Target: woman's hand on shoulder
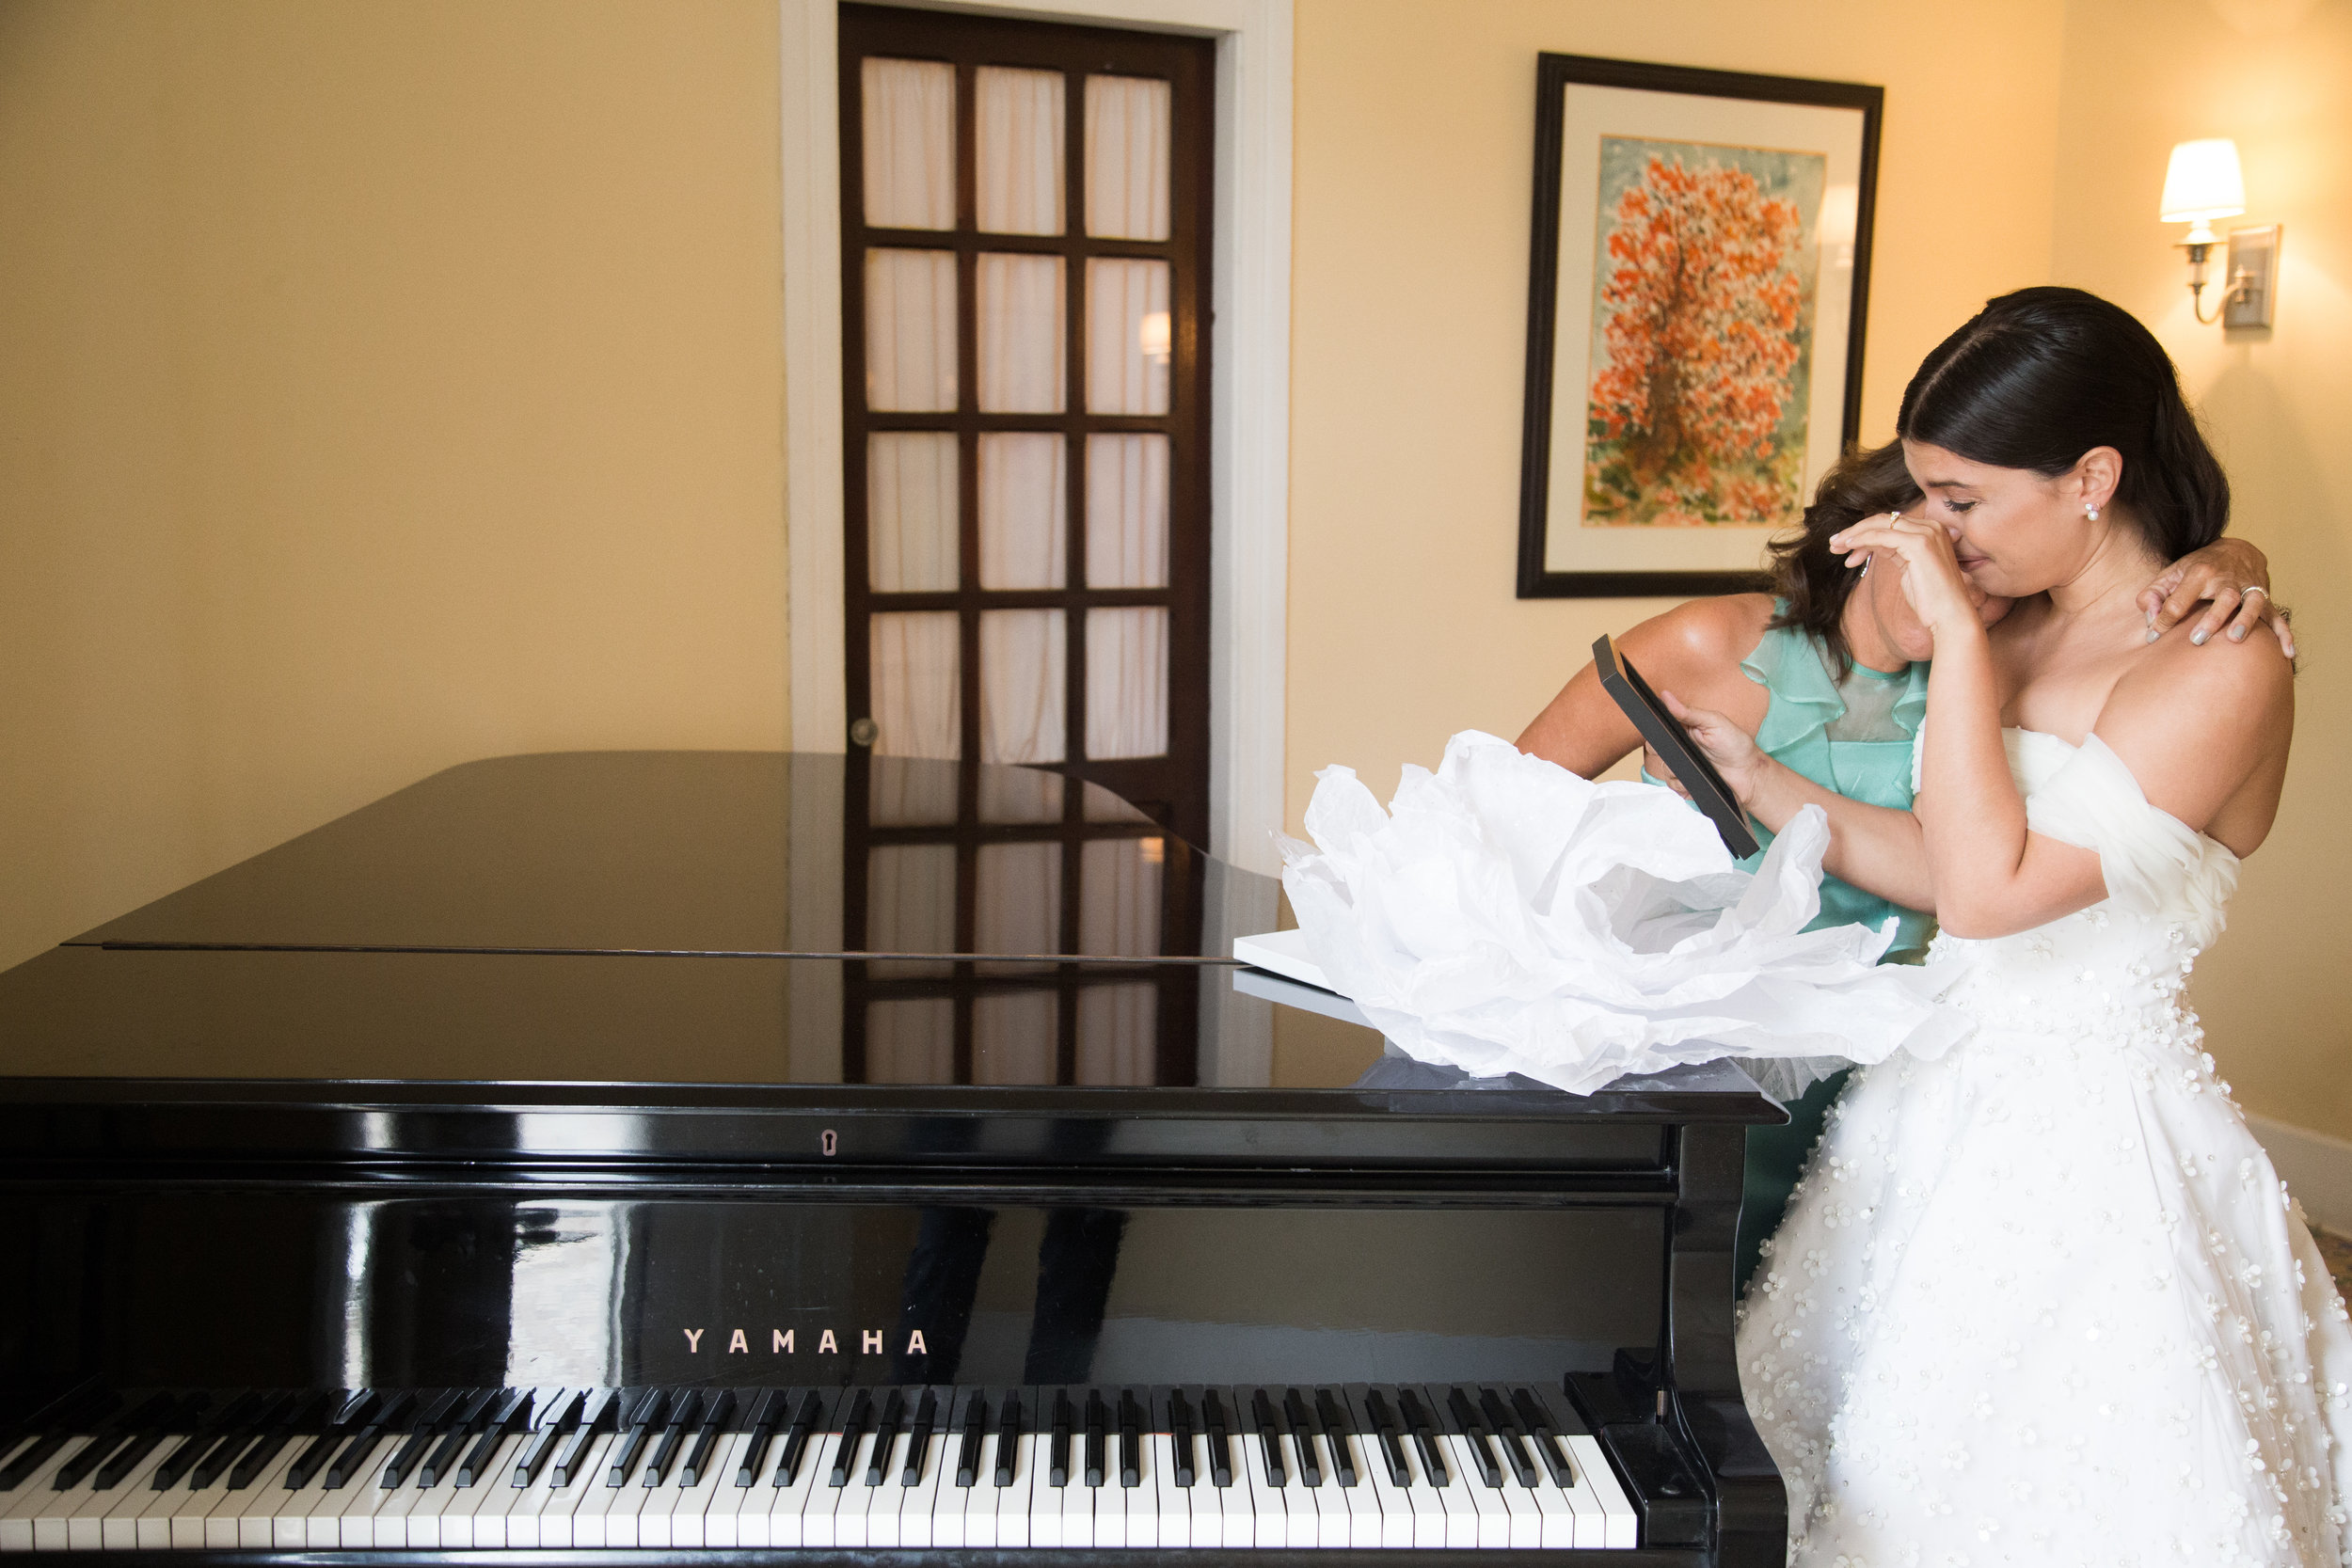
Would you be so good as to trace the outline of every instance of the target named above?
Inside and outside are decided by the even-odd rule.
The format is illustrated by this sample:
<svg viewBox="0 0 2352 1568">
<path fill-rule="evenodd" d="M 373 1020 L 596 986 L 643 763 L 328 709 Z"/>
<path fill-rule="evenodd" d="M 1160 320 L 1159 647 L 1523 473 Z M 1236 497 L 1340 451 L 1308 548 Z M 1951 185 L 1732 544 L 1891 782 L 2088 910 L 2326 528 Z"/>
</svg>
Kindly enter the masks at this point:
<svg viewBox="0 0 2352 1568">
<path fill-rule="evenodd" d="M 2271 600 L 2267 559 L 2260 549 L 2243 539 L 2225 537 L 2177 561 L 2159 574 L 2137 598 L 2149 626 L 2148 641 L 2156 641 L 2201 604 L 2207 606 L 2188 639 L 2193 645 L 2201 645 L 2220 633 L 2230 641 L 2243 641 L 2258 626 L 2268 624 L 2283 652 L 2292 657 L 2296 651 L 2287 614 Z"/>
</svg>

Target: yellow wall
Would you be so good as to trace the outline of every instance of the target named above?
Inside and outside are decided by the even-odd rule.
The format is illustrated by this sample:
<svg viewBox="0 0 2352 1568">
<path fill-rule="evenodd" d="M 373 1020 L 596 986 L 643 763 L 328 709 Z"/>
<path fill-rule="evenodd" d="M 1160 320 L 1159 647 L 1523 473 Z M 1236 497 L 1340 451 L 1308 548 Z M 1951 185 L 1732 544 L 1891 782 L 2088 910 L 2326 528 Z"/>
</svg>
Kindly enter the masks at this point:
<svg viewBox="0 0 2352 1568">
<path fill-rule="evenodd" d="M 1885 0 L 1688 0 L 1671 7 L 1534 0 L 1297 0 L 1287 803 L 1294 832 L 1319 767 L 1346 762 L 1385 800 L 1404 761 L 1434 766 L 1449 734 L 1471 726 L 1513 736 L 1582 661 L 1593 639 L 1659 611 L 1665 600 L 1518 600 L 1514 595 L 1532 177 L 1534 55 L 1553 51 L 1884 84 L 1887 93 L 1865 383 L 1865 436 L 1886 437 L 1903 383 L 1921 356 L 1989 295 L 2047 275 L 2061 8 L 2043 0 L 1973 0 L 1935 8 Z"/>
<path fill-rule="evenodd" d="M 595 746 L 777 747 L 786 734 L 775 8 L 757 0 L 671 6 L 630 0 L 11 0 L 0 8 L 0 966 L 455 761 L 516 751 Z"/>
<path fill-rule="evenodd" d="M 2352 1018 L 2346 1012 L 2344 888 L 2352 885 L 2352 847 L 2341 811 L 2352 768 L 2352 680 L 2344 663 L 2346 612 L 2341 593 L 2352 572 L 2352 8 L 2312 0 L 2071 0 L 2061 99 L 2053 279 L 2103 293 L 2149 321 L 2181 366 L 2233 480 L 2234 528 L 2271 553 L 2282 597 L 2304 605 L 2295 752 L 2281 812 L 2270 844 L 2249 863 L 2227 937 L 2201 965 L 2195 993 L 2215 1052 L 2248 1107 L 2304 1126 L 2352 1137 Z M 2283 273 L 2272 332 L 2229 333 L 2192 321 L 2175 226 L 2155 216 L 2169 146 L 2205 135 L 2236 138 L 2245 168 L 2249 213 L 2228 224 L 2284 223 Z"/>
</svg>

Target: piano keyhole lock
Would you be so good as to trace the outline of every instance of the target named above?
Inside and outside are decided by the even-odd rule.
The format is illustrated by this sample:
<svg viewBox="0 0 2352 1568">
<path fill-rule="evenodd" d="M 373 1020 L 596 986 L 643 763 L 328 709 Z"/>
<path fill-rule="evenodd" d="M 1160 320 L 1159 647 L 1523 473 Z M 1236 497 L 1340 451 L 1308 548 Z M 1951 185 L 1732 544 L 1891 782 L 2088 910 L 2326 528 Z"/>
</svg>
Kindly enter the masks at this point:
<svg viewBox="0 0 2352 1568">
<path fill-rule="evenodd" d="M 822 1155 L 832 1157 L 836 1155 L 838 1147 L 836 1131 L 825 1128 L 821 1133 L 820 1144 Z"/>
</svg>

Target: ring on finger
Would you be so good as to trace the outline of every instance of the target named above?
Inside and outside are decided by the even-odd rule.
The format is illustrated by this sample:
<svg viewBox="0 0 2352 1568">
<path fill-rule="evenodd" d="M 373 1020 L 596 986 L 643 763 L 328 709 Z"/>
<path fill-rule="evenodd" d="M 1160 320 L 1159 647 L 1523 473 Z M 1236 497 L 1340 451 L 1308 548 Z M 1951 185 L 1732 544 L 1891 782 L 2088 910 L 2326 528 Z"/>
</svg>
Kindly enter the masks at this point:
<svg viewBox="0 0 2352 1568">
<path fill-rule="evenodd" d="M 2256 585 L 2249 585 L 2240 590 L 2242 599 L 2260 594 L 2267 600 L 2270 596 L 2265 589 Z"/>
</svg>

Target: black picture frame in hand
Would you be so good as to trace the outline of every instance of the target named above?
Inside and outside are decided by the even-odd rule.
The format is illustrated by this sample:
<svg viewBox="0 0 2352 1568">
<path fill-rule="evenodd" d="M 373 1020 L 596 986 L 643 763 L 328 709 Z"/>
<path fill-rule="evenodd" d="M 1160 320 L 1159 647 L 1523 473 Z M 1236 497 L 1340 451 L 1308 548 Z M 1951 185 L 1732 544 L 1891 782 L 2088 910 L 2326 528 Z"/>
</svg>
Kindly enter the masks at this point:
<svg viewBox="0 0 2352 1568">
<path fill-rule="evenodd" d="M 1711 594 L 1760 587 L 1763 542 L 1795 524 L 1817 478 L 1857 436 L 1883 88 L 1874 86 L 1549 54 L 1538 55 L 1527 361 L 1517 593 L 1520 598 Z M 1677 235 L 1743 235 L 1741 245 L 1680 245 Z"/>
<path fill-rule="evenodd" d="M 1616 653 L 1611 638 L 1604 633 L 1593 645 L 1594 663 L 1605 689 L 1712 824 L 1735 860 L 1756 854 L 1760 846 L 1748 825 L 1745 814 L 1724 780 L 1630 661 Z"/>
</svg>

